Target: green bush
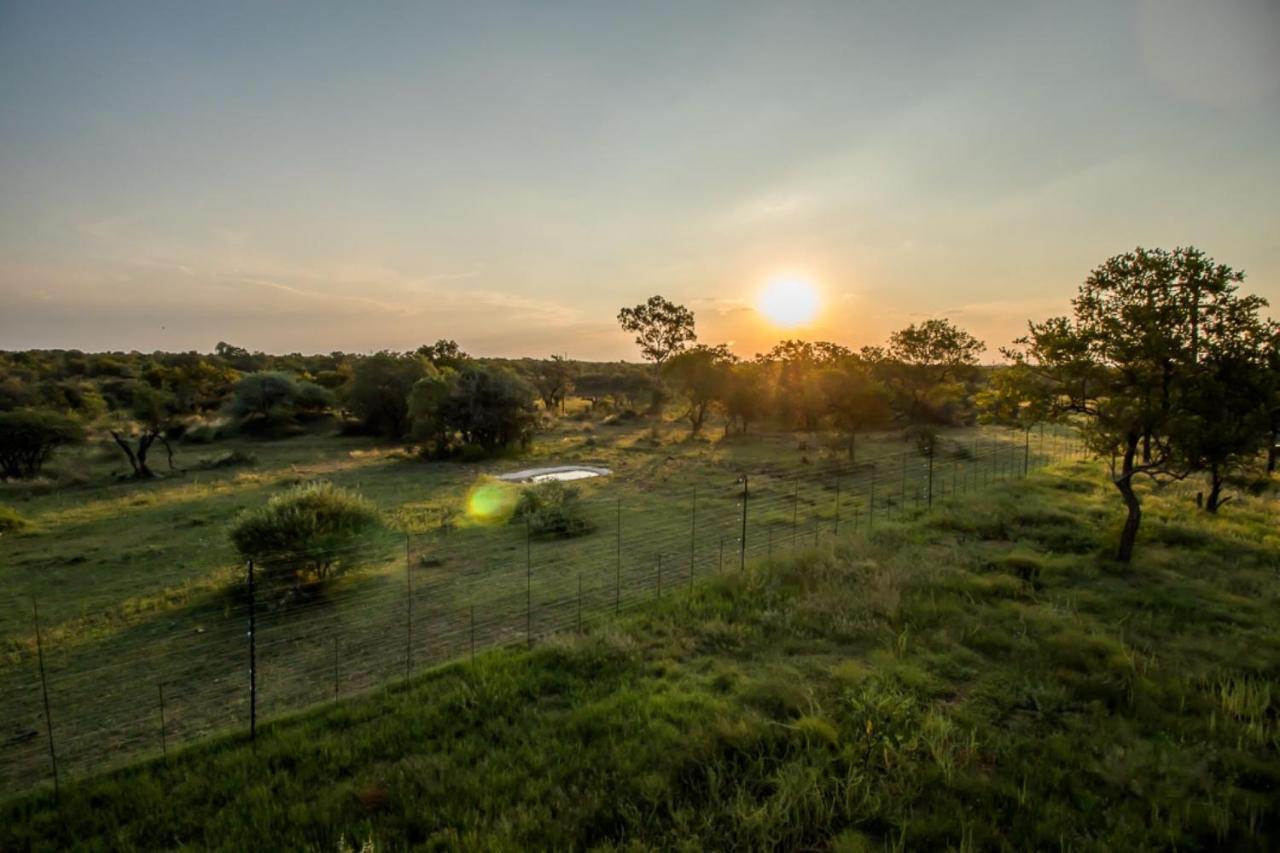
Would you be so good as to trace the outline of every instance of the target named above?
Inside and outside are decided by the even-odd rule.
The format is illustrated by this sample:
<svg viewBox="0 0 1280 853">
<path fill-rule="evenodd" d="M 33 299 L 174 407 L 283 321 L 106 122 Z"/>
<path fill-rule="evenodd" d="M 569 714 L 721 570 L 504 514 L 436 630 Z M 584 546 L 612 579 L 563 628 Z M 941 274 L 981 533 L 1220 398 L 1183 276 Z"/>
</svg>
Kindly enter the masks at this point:
<svg viewBox="0 0 1280 853">
<path fill-rule="evenodd" d="M 532 537 L 542 539 L 561 539 L 587 535 L 595 530 L 596 526 L 583 512 L 578 489 L 557 481 L 553 481 L 528 487 L 519 496 L 511 523 L 528 523 Z"/>
<path fill-rule="evenodd" d="M 271 499 L 260 508 L 243 512 L 234 523 L 229 535 L 241 557 L 254 560 L 264 586 L 286 593 L 337 577 L 352 563 L 351 549 L 364 536 L 378 527 L 379 521 L 375 507 L 360 495 L 325 482 L 312 482 L 295 486 Z"/>
<path fill-rule="evenodd" d="M 0 534 L 20 531 L 30 527 L 30 522 L 16 511 L 6 506 L 0 506 Z"/>
<path fill-rule="evenodd" d="M 57 447 L 79 443 L 84 440 L 84 431 L 76 421 L 56 412 L 45 410 L 28 409 L 0 413 L 0 478 L 26 479 L 36 476 Z"/>
</svg>

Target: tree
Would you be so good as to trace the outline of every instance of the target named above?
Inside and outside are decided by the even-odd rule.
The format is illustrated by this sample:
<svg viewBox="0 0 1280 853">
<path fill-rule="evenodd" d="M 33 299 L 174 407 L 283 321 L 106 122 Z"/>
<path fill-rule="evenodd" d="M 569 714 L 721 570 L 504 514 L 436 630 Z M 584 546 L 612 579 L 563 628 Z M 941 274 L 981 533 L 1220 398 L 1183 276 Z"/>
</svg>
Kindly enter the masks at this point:
<svg viewBox="0 0 1280 853">
<path fill-rule="evenodd" d="M 299 391 L 298 383 L 289 374 L 277 371 L 264 371 L 246 375 L 233 385 L 232 413 L 239 417 L 268 420 L 275 416 L 290 416 Z"/>
<path fill-rule="evenodd" d="M 537 420 L 534 391 L 525 381 L 508 369 L 468 362 L 459 370 L 431 371 L 415 384 L 409 399 L 414 435 L 420 439 L 432 443 L 435 454 L 443 455 L 462 446 L 470 445 L 490 453 L 515 444 L 528 442 Z"/>
<path fill-rule="evenodd" d="M 951 415 L 936 416 L 937 406 L 930 406 L 930 396 L 954 400 L 955 393 L 938 395 L 938 391 L 942 386 L 959 381 L 976 366 L 986 344 L 944 319 L 931 319 L 918 324 L 913 324 L 892 334 L 887 351 L 888 367 L 904 415 L 912 422 L 927 420 L 955 420 Z"/>
<path fill-rule="evenodd" d="M 813 343 L 799 340 L 784 340 L 775 345 L 768 353 L 756 355 L 757 362 L 765 366 L 773 373 L 775 385 L 774 403 L 781 419 L 787 427 L 800 427 L 811 432 L 817 428 L 825 407 L 825 400 L 818 375 L 820 370 L 852 355 L 848 349 L 826 342 Z"/>
<path fill-rule="evenodd" d="M 1271 331 L 1266 347 L 1266 405 L 1268 412 L 1268 426 L 1266 470 L 1268 474 L 1274 473 L 1280 460 L 1280 324 L 1272 324 Z"/>
<path fill-rule="evenodd" d="M 408 397 L 415 383 L 425 375 L 429 361 L 416 354 L 383 351 L 360 359 L 354 366 L 351 379 L 345 389 L 346 406 L 360 420 L 367 431 L 393 439 L 403 438 L 410 423 Z"/>
<path fill-rule="evenodd" d="M 688 405 L 685 415 L 691 423 L 691 435 L 699 435 L 712 402 L 723 398 L 730 375 L 730 370 L 736 359 L 724 344 L 713 347 L 697 345 L 670 358 L 662 368 L 664 377 L 668 379 L 685 399 Z"/>
<path fill-rule="evenodd" d="M 1126 506 L 1126 516 L 1116 554 L 1118 561 L 1131 561 L 1143 511 L 1135 483 L 1140 476 L 1157 481 L 1184 478 L 1196 466 L 1195 420 L 1206 415 L 1195 386 L 1206 379 L 1203 362 L 1209 353 L 1231 351 L 1230 339 L 1257 322 L 1257 313 L 1264 303 L 1259 297 L 1236 295 L 1242 274 L 1214 262 L 1197 249 L 1153 250 L 1139 249 L 1110 259 L 1091 273 L 1073 300 L 1074 318 L 1058 317 L 1029 325 L 1029 334 L 1018 341 L 1019 348 L 1005 353 L 1026 368 L 1026 394 L 1059 414 L 1081 418 L 1086 446 L 1109 461 L 1112 480 Z"/>
<path fill-rule="evenodd" d="M 1264 301 L 1247 297 L 1220 304 L 1202 307 L 1195 353 L 1197 369 L 1189 378 L 1182 402 L 1191 417 L 1179 419 L 1180 436 L 1189 462 L 1208 474 L 1210 490 L 1203 506 L 1212 514 L 1225 502 L 1221 493 L 1228 474 L 1254 461 L 1270 437 L 1270 345 L 1276 329 L 1256 316 Z"/>
<path fill-rule="evenodd" d="M 59 413 L 45 410 L 26 409 L 0 413 L 0 477 L 22 479 L 37 476 L 57 448 L 78 443 L 84 440 L 84 434 L 79 422 Z"/>
<path fill-rule="evenodd" d="M 635 340 L 645 359 L 653 362 L 657 371 L 669 357 L 682 351 L 696 339 L 694 317 L 693 312 L 656 294 L 646 302 L 631 308 L 621 308 L 617 318 L 623 331 L 637 334 Z"/>
<path fill-rule="evenodd" d="M 529 372 L 532 383 L 542 400 L 547 411 L 551 412 L 563 407 L 566 396 L 572 390 L 575 373 L 574 366 L 565 356 L 552 354 L 547 360 L 536 361 Z"/>
<path fill-rule="evenodd" d="M 148 453 L 155 441 L 159 440 L 166 449 L 169 469 L 174 469 L 172 448 L 165 433 L 178 424 L 178 405 L 175 397 L 168 392 L 138 381 L 131 389 L 131 399 L 128 412 L 128 419 L 109 428 L 110 433 L 131 466 L 135 478 L 144 479 L 157 477 L 148 464 Z"/>
<path fill-rule="evenodd" d="M 420 346 L 415 353 L 424 358 L 437 368 L 456 368 L 470 358 L 454 340 L 440 339 L 433 344 Z"/>
<path fill-rule="evenodd" d="M 765 367 L 758 363 L 738 363 L 729 370 L 722 400 L 726 415 L 725 432 L 726 436 L 734 422 L 738 424 L 740 434 L 746 435 L 750 424 L 764 418 L 772 409 L 772 390 Z"/>
<path fill-rule="evenodd" d="M 873 376 L 869 367 L 855 359 L 846 359 L 838 365 L 826 368 L 818 376 L 826 401 L 826 406 L 836 426 L 845 438 L 848 457 L 852 462 L 855 458 L 856 435 L 865 431 L 886 427 L 892 420 L 889 391 Z"/>
<path fill-rule="evenodd" d="M 346 556 L 359 539 L 379 526 L 378 513 L 372 504 L 357 494 L 337 487 L 327 482 L 313 482 L 292 487 L 289 491 L 272 497 L 264 506 L 241 513 L 230 530 L 230 537 L 242 559 L 253 560 L 265 587 L 278 594 L 293 594 L 305 585 L 326 581 L 337 576 L 352 563 Z"/>
</svg>

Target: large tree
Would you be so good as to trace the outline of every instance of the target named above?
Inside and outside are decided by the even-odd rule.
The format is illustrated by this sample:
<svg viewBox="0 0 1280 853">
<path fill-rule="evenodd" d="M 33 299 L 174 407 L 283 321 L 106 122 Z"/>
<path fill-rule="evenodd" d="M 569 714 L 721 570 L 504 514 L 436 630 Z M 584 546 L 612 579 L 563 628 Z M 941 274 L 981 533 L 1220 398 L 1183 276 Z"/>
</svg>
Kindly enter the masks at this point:
<svg viewBox="0 0 1280 853">
<path fill-rule="evenodd" d="M 654 363 L 656 370 L 669 358 L 682 351 L 696 340 L 694 315 L 688 308 L 673 303 L 656 294 L 642 304 L 620 310 L 617 318 L 622 330 L 636 334 L 635 340 L 645 359 Z"/>
<path fill-rule="evenodd" d="M 869 366 L 854 358 L 845 358 L 837 365 L 825 368 L 818 376 L 826 401 L 826 407 L 846 443 L 847 454 L 851 461 L 855 459 L 857 435 L 863 432 L 888 426 L 892 418 L 889 392 L 874 376 Z"/>
<path fill-rule="evenodd" d="M 731 367 L 737 361 L 724 344 L 713 346 L 697 345 L 670 358 L 663 368 L 664 376 L 685 400 L 687 404 L 685 415 L 691 424 L 691 435 L 696 436 L 700 433 L 711 405 L 723 397 L 730 378 Z"/>
<path fill-rule="evenodd" d="M 149 451 L 158 440 L 166 450 L 169 470 L 174 470 L 173 450 L 166 434 L 180 423 L 180 405 L 172 393 L 138 381 L 129 389 L 130 401 L 126 412 L 109 427 L 109 432 L 129 463 L 135 478 L 148 479 L 157 476 L 148 463 Z"/>
<path fill-rule="evenodd" d="M 985 347 L 985 343 L 945 319 L 930 319 L 917 324 L 912 324 L 892 334 L 886 353 L 873 353 L 876 358 L 886 358 L 882 368 L 887 370 L 904 415 L 912 422 L 954 420 L 953 405 L 940 405 L 938 398 L 954 403 L 956 383 L 972 374 Z M 949 387 L 954 393 L 939 393 Z"/>
<path fill-rule="evenodd" d="M 345 389 L 346 405 L 361 422 L 366 430 L 393 439 L 403 438 L 410 423 L 408 398 L 416 382 L 425 375 L 430 362 L 419 354 L 383 351 L 360 359 L 354 366 L 351 378 Z"/>
<path fill-rule="evenodd" d="M 573 388 L 576 371 L 573 363 L 564 356 L 552 354 L 548 359 L 536 361 L 529 370 L 530 379 L 542 400 L 547 411 L 552 413 L 558 408 L 563 409 L 565 398 Z"/>
<path fill-rule="evenodd" d="M 1079 418 L 1087 446 L 1110 462 L 1111 478 L 1125 505 L 1126 515 L 1115 557 L 1122 562 L 1131 561 L 1143 511 L 1136 486 L 1139 477 L 1158 481 L 1185 477 L 1196 467 L 1197 418 L 1207 417 L 1196 390 L 1207 377 L 1205 362 L 1216 352 L 1231 352 L 1233 339 L 1259 323 L 1258 312 L 1265 302 L 1257 297 L 1236 294 L 1242 274 L 1212 260 L 1196 249 L 1152 250 L 1139 249 L 1110 259 L 1090 273 L 1073 301 L 1074 315 L 1029 324 L 1029 332 L 1008 355 L 1027 368 L 1027 393 L 1058 412 Z"/>
</svg>

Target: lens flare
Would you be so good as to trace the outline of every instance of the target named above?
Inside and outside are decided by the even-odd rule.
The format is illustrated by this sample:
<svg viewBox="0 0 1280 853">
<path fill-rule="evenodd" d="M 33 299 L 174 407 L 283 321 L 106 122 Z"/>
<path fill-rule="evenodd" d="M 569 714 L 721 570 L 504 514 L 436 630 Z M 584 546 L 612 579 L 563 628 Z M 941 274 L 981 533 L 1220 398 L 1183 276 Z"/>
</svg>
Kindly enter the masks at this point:
<svg viewBox="0 0 1280 853">
<path fill-rule="evenodd" d="M 484 481 L 472 487 L 467 497 L 466 505 L 468 517 L 482 523 L 502 523 L 509 519 L 515 508 L 518 496 L 518 490 L 510 486 L 492 481 Z"/>
</svg>

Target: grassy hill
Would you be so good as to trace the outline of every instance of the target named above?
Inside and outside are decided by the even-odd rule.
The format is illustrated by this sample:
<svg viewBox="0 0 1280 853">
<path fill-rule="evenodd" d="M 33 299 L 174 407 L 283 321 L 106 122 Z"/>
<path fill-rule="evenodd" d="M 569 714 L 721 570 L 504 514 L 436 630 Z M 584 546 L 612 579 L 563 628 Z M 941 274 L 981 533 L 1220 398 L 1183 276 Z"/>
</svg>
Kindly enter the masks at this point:
<svg viewBox="0 0 1280 853">
<path fill-rule="evenodd" d="M 1125 568 L 1104 559 L 1117 517 L 1116 497 L 1090 464 L 1041 472 L 920 517 L 878 526 L 873 535 L 706 581 L 690 596 L 669 597 L 626 619 L 546 642 L 530 652 L 500 651 L 266 727 L 255 749 L 241 740 L 210 741 L 159 761 L 64 787 L 59 804 L 48 790 L 0 805 L 0 850 L 211 847 L 233 849 L 431 848 L 1008 849 L 1277 848 L 1280 830 L 1280 507 L 1274 496 L 1233 500 L 1218 519 L 1199 514 L 1183 486 L 1148 495 L 1148 514 L 1135 563 Z"/>
</svg>

